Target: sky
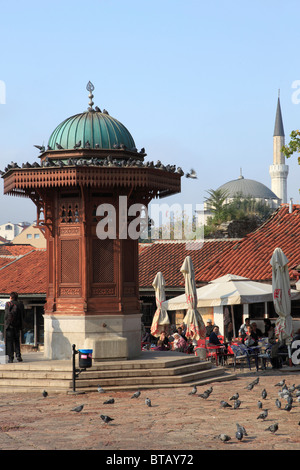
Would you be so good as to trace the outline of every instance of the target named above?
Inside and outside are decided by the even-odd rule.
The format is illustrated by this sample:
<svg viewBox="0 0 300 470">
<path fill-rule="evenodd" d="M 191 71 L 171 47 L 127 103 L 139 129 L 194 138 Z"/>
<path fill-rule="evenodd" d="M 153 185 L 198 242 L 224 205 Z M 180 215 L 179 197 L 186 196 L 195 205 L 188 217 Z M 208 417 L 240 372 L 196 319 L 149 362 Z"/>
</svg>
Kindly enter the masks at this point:
<svg viewBox="0 0 300 470">
<path fill-rule="evenodd" d="M 286 143 L 289 142 L 290 133 L 300 125 L 300 71 L 297 57 L 300 35 L 299 23 L 300 5 L 298 0 L 216 0 L 212 2 L 201 0 L 91 0 L 85 3 L 77 0 L 46 0 L 42 2 L 33 0 L 0 0 L 0 170 L 12 161 L 19 163 L 38 161 L 39 152 L 33 145 L 46 145 L 53 130 L 66 118 L 86 110 L 89 104 L 86 85 L 89 80 L 94 84 L 94 103 L 125 125 L 132 135 L 138 149 L 145 148 L 148 160 L 174 164 L 187 172 L 193 167 L 197 172 L 198 180 L 182 178 L 181 193 L 162 200 L 163 204 L 202 204 L 209 191 L 239 177 L 241 170 L 244 177 L 258 181 L 270 188 L 269 166 L 273 163 L 273 133 L 279 88 Z M 7 222 L 35 221 L 37 211 L 32 201 L 17 197 L 3 195 L 3 178 L 0 184 L 0 224 Z M 288 198 L 299 203 L 300 171 L 296 156 L 289 158 Z"/>
</svg>

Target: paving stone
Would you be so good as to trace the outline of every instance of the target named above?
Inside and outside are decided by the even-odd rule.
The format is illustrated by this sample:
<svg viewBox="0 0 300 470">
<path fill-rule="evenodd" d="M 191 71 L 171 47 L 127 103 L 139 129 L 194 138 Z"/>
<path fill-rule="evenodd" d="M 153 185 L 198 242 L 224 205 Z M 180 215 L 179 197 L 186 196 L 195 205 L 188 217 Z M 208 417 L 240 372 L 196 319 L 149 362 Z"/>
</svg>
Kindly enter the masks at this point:
<svg viewBox="0 0 300 470">
<path fill-rule="evenodd" d="M 131 399 L 132 391 L 120 391 L 101 394 L 95 392 L 71 395 L 66 393 L 50 394 L 47 398 L 43 398 L 42 393 L 12 393 L 0 394 L 0 450 L 104 450 L 108 452 L 128 450 L 180 451 L 184 452 L 202 450 L 300 450 L 300 403 L 294 399 L 292 410 L 288 412 L 276 407 L 275 400 L 278 396 L 279 388 L 274 386 L 281 378 L 285 378 L 288 385 L 300 384 L 300 372 L 268 371 L 238 373 L 237 380 L 225 382 L 217 382 L 199 387 L 196 395 L 188 396 L 190 389 L 186 387 L 171 389 L 161 388 L 141 391 L 139 399 Z M 239 409 L 228 408 L 224 409 L 220 407 L 220 400 L 225 400 L 233 404 L 229 399 L 236 392 L 240 394 L 241 405 Z M 246 428 L 248 434 L 240 443 L 235 436 L 237 422 Z M 269 410 L 267 418 L 263 421 L 257 419 L 260 411 L 257 406 L 258 398 L 263 402 L 263 407 Z M 197 396 L 211 385 L 213 390 L 207 401 Z M 260 381 L 250 392 L 244 387 L 258 376 Z M 279 422 L 279 430 L 274 434 L 265 430 L 274 422 Z M 215 437 L 222 433 L 226 433 L 231 437 L 230 441 L 223 443 Z M 115 419 L 110 424 L 105 424 L 100 418 L 100 414 L 106 414 Z M 83 403 L 84 409 L 78 413 L 70 410 Z M 263 401 L 260 396 L 264 387 L 268 393 L 267 398 Z M 115 404 L 103 405 L 108 398 L 114 398 Z M 145 405 L 146 396 L 152 400 L 152 408 Z M 283 406 L 286 400 L 281 399 Z"/>
</svg>

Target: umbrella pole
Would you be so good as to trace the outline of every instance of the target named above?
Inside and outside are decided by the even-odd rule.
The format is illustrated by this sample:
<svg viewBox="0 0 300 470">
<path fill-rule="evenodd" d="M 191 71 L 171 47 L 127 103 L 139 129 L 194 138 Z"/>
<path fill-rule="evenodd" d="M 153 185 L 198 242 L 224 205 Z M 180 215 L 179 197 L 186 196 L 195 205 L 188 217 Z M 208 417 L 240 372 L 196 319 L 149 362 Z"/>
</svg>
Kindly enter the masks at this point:
<svg viewBox="0 0 300 470">
<path fill-rule="evenodd" d="M 234 336 L 236 339 L 236 334 L 235 325 L 234 316 L 233 305 L 231 305 L 231 313 L 232 317 L 233 331 Z"/>
</svg>

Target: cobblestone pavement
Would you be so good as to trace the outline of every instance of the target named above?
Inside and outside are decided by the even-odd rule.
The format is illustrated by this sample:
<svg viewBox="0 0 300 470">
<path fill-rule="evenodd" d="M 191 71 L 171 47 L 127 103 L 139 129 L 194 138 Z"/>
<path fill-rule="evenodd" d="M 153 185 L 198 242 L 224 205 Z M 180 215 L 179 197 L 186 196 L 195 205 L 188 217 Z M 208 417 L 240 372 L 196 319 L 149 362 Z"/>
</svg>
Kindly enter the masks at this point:
<svg viewBox="0 0 300 470">
<path fill-rule="evenodd" d="M 196 395 L 190 396 L 191 387 L 168 389 L 141 390 L 140 398 L 131 398 L 133 392 L 129 391 L 107 392 L 101 395 L 96 391 L 83 394 L 50 394 L 45 399 L 41 393 L 0 393 L 0 450 L 103 450 L 110 451 L 133 450 L 180 451 L 205 450 L 300 450 L 300 404 L 295 397 L 291 411 L 285 411 L 286 400 L 281 398 L 282 408 L 278 409 L 275 404 L 279 389 L 275 384 L 284 377 L 288 386 L 300 384 L 300 374 L 269 370 L 265 372 L 237 374 L 237 380 L 217 382 L 199 387 Z M 229 398 L 238 391 L 241 404 L 239 409 L 228 408 L 224 409 L 220 407 L 220 401 L 224 400 L 232 404 Z M 235 436 L 237 422 L 245 427 L 248 435 L 239 442 Z M 264 421 L 257 418 L 261 411 L 257 404 L 258 400 L 263 401 L 263 408 L 268 410 L 268 416 Z M 213 391 L 207 400 L 197 395 L 211 386 Z M 224 443 L 214 437 L 222 433 L 229 435 L 231 440 Z M 280 427 L 274 435 L 266 429 L 276 421 Z M 259 376 L 259 383 L 250 391 L 244 387 Z M 100 414 L 108 415 L 114 419 L 110 424 L 105 424 L 100 418 Z M 81 412 L 70 411 L 74 406 L 85 404 Z M 265 387 L 268 396 L 262 400 L 261 393 Z M 145 401 L 147 397 L 151 399 L 152 407 L 146 406 Z M 109 398 L 114 398 L 114 404 L 103 404 Z"/>
</svg>

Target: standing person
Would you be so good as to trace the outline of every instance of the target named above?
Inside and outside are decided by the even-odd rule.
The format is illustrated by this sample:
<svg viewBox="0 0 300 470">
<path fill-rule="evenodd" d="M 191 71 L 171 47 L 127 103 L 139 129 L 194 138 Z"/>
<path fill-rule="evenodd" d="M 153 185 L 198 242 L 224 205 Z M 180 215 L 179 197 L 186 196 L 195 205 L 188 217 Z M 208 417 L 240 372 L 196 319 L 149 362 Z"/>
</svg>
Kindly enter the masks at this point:
<svg viewBox="0 0 300 470">
<path fill-rule="evenodd" d="M 22 362 L 20 343 L 20 332 L 22 328 L 22 320 L 23 316 L 24 308 L 23 302 L 18 300 L 18 295 L 15 291 L 10 294 L 10 301 L 6 303 L 5 308 L 4 323 L 5 337 L 6 349 L 6 353 L 8 356 L 8 362 L 12 363 L 14 359 L 14 355 L 15 353 L 18 362 Z"/>
</svg>

